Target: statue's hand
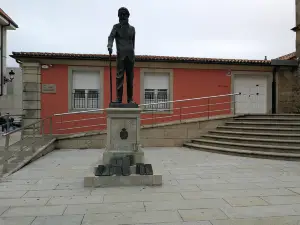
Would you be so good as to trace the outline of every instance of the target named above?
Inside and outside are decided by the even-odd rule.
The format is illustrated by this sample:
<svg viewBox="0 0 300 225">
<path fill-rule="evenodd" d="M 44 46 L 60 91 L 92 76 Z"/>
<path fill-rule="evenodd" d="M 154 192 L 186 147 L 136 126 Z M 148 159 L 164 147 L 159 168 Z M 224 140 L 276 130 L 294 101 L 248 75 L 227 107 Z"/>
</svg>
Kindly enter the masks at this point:
<svg viewBox="0 0 300 225">
<path fill-rule="evenodd" d="M 109 47 L 108 50 L 109 54 L 111 55 L 113 50 L 111 50 L 113 49 Z"/>
</svg>

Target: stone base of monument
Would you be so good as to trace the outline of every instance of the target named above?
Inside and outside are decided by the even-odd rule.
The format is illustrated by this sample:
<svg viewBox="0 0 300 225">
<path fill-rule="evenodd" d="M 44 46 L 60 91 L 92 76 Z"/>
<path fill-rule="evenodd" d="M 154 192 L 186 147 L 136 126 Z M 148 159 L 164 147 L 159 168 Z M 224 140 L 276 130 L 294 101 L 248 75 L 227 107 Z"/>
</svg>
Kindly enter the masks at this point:
<svg viewBox="0 0 300 225">
<path fill-rule="evenodd" d="M 141 175 L 133 174 L 129 176 L 103 176 L 99 177 L 95 176 L 88 176 L 84 178 L 84 187 L 91 187 L 95 188 L 100 187 L 110 187 L 131 186 L 161 186 L 162 184 L 162 175 L 155 174 L 153 175 Z"/>
<path fill-rule="evenodd" d="M 124 186 L 158 186 L 162 185 L 162 175 L 158 174 L 154 174 L 153 169 L 151 164 L 138 163 L 134 164 L 134 159 L 133 155 L 129 155 L 121 157 L 115 157 L 111 159 L 109 164 L 104 164 L 100 163 L 98 166 L 94 167 L 94 173 L 84 178 L 84 187 L 101 187 Z"/>
<path fill-rule="evenodd" d="M 112 158 L 126 157 L 128 154 L 128 152 L 116 151 L 105 151 L 103 154 L 103 165 L 110 164 Z M 132 157 L 132 164 L 140 163 L 144 163 L 144 152 L 140 150 L 141 151 L 131 152 L 130 154 Z"/>
<path fill-rule="evenodd" d="M 146 185 L 151 186 L 158 185 L 162 185 L 162 175 L 153 173 L 152 165 L 145 163 L 144 157 L 144 153 L 141 148 L 140 139 L 140 117 L 141 109 L 137 108 L 137 104 L 127 104 L 111 103 L 110 108 L 106 109 L 107 117 L 107 139 L 106 148 L 103 154 L 102 160 L 95 165 L 97 165 L 94 169 L 94 173 L 84 178 L 84 186 L 89 187 L 125 186 L 131 186 Z"/>
</svg>

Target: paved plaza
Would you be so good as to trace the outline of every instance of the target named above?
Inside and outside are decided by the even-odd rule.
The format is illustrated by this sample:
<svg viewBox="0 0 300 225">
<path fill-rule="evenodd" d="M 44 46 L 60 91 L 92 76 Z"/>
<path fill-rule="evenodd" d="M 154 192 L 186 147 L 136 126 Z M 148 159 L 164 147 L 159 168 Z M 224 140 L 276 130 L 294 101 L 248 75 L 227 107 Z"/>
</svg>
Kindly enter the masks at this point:
<svg viewBox="0 0 300 225">
<path fill-rule="evenodd" d="M 182 148 L 145 148 L 145 155 L 153 165 L 155 170 L 163 174 L 164 183 L 162 187 L 121 187 L 92 189 L 83 187 L 83 178 L 88 172 L 104 150 L 57 150 L 34 162 L 6 179 L 0 183 L 0 225 L 99 225 L 135 224 L 180 225 L 294 225 L 300 224 L 300 162 L 248 158 L 209 153 Z"/>
</svg>

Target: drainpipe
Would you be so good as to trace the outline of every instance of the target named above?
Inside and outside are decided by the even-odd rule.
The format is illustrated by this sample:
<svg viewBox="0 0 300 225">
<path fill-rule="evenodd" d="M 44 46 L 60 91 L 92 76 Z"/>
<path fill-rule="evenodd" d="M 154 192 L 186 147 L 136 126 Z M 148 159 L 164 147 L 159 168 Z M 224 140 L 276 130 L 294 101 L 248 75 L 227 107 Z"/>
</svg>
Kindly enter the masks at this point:
<svg viewBox="0 0 300 225">
<path fill-rule="evenodd" d="M 3 38 L 4 40 L 3 36 L 4 38 L 3 32 L 4 34 L 4 28 L 10 26 L 11 24 L 10 22 L 9 24 L 1 26 L 1 39 L 0 46 L 1 52 L 0 56 L 1 64 L 0 70 L 1 76 L 1 89 L 0 96 L 3 96 L 4 80 L 4 68 L 3 61 L 4 63 L 3 57 L 4 59 L 3 54 L 4 41 Z"/>
</svg>

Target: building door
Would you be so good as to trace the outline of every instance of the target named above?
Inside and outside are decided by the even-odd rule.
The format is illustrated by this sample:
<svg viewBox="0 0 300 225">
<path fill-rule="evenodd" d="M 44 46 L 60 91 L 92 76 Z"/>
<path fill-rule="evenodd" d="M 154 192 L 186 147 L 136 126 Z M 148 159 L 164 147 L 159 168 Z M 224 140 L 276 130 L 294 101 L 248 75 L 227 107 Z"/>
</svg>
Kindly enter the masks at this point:
<svg viewBox="0 0 300 225">
<path fill-rule="evenodd" d="M 235 112 L 238 114 L 258 114 L 267 113 L 267 77 L 258 75 L 254 76 L 244 75 L 236 75 L 234 78 L 234 93 L 241 93 L 241 95 L 235 97 Z"/>
</svg>

